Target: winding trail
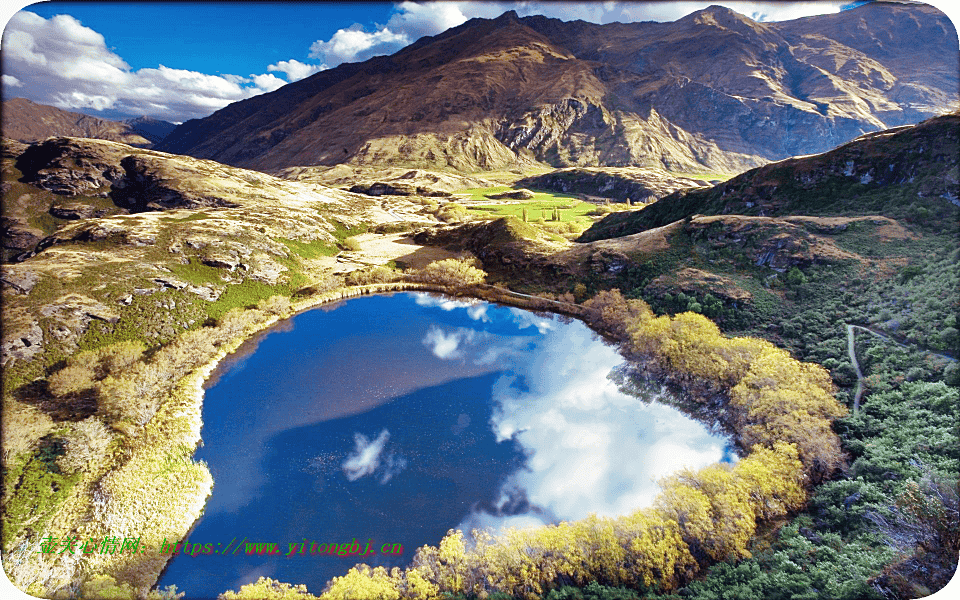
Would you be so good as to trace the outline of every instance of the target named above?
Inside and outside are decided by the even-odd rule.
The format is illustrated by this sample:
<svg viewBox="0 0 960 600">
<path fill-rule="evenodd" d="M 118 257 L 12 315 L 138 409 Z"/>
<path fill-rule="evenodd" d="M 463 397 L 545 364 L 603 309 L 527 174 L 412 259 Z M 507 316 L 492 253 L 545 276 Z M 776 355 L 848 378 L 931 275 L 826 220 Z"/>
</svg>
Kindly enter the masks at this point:
<svg viewBox="0 0 960 600">
<path fill-rule="evenodd" d="M 859 412 L 860 402 L 863 391 L 863 375 L 856 357 L 854 328 L 859 326 L 846 324 L 847 332 L 847 339 L 848 353 L 850 360 L 854 367 L 857 375 L 857 385 L 855 394 L 853 411 L 855 415 Z"/>
<path fill-rule="evenodd" d="M 846 324 L 848 353 L 850 360 L 854 367 L 857 375 L 857 384 L 854 401 L 854 414 L 858 414 L 863 388 L 863 381 L 864 377 L 856 357 L 855 346 L 855 338 L 854 329 L 859 329 L 908 349 L 929 354 L 943 358 L 950 361 L 957 362 L 957 359 L 948 355 L 936 352 L 917 346 L 912 346 L 901 342 L 890 336 L 860 325 Z"/>
</svg>

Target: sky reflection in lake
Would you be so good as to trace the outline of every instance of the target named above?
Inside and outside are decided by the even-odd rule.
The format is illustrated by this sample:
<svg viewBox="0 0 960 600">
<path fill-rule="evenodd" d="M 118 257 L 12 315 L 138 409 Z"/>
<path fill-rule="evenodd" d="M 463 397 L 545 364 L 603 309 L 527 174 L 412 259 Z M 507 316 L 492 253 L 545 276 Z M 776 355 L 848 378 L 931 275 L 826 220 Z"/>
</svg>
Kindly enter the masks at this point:
<svg viewBox="0 0 960 600">
<path fill-rule="evenodd" d="M 483 303 L 469 303 L 421 294 L 355 298 L 330 311 L 308 311 L 258 339 L 221 367 L 205 399 L 203 439 L 197 458 L 207 461 L 215 479 L 213 494 L 189 541 L 226 545 L 234 536 L 279 544 L 285 554 L 291 541 L 348 542 L 353 538 L 404 544 L 404 555 L 365 557 L 370 565 L 405 566 L 421 544 L 436 544 L 448 529 L 532 524 L 581 518 L 590 513 L 620 515 L 649 504 L 656 490 L 655 479 L 683 467 L 697 468 L 724 458 L 726 442 L 673 408 L 621 393 L 607 375 L 623 360 L 580 323 Z M 318 595 L 327 579 L 344 573 L 357 560 L 328 557 L 250 557 L 241 555 L 175 558 L 160 585 L 176 584 L 192 598 L 211 597 L 264 576 L 305 585 Z"/>
</svg>

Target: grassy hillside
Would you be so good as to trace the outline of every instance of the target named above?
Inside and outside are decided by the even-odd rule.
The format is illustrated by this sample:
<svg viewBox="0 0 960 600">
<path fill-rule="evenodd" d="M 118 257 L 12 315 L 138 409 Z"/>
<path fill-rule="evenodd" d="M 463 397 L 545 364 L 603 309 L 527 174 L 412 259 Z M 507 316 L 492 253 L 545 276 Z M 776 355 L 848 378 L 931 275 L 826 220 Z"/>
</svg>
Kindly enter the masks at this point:
<svg viewBox="0 0 960 600">
<path fill-rule="evenodd" d="M 957 192 L 960 157 L 960 114 L 955 113 L 910 126 L 867 135 L 827 153 L 811 157 L 792 158 L 751 170 L 712 188 L 676 192 L 639 212 L 610 215 L 586 231 L 579 239 L 584 242 L 626 235 L 661 226 L 695 214 L 709 215 L 732 214 L 766 216 L 803 215 L 825 216 L 840 215 L 883 215 L 936 231 L 951 232 L 955 230 L 960 208 Z"/>
</svg>

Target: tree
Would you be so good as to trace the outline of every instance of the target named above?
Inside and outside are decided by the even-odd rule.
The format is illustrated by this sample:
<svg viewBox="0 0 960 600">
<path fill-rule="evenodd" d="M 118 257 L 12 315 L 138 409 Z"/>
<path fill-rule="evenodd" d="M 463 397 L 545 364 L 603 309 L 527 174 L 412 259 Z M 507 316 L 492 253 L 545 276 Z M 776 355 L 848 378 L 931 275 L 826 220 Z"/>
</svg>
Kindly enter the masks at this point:
<svg viewBox="0 0 960 600">
<path fill-rule="evenodd" d="M 483 283 L 487 274 L 479 268 L 479 262 L 475 259 L 455 259 L 451 258 L 432 262 L 411 276 L 416 281 L 435 283 L 456 288 L 464 286 Z"/>
<path fill-rule="evenodd" d="M 261 577 L 254 583 L 242 586 L 238 592 L 230 590 L 219 595 L 217 600 L 317 600 L 317 597 L 309 593 L 305 585 L 293 585 L 281 582 L 265 577 Z"/>
</svg>

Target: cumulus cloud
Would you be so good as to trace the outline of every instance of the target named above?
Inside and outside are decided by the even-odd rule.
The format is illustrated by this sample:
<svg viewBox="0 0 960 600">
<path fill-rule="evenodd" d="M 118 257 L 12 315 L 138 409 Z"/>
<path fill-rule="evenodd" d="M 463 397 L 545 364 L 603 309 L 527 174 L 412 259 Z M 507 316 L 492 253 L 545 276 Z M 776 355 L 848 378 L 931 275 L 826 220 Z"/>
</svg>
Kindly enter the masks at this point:
<svg viewBox="0 0 960 600">
<path fill-rule="evenodd" d="M 492 511 L 476 510 L 460 525 L 465 531 L 477 526 L 499 528 L 582 518 L 591 513 L 610 516 L 625 514 L 651 503 L 658 490 L 657 480 L 684 467 L 697 468 L 719 461 L 727 454 L 725 441 L 711 434 L 706 427 L 667 405 L 623 394 L 608 376 L 613 365 L 623 362 L 614 349 L 595 338 L 585 326 L 574 324 L 561 330 L 548 330 L 519 370 L 504 374 L 494 385 L 495 410 L 490 424 L 499 441 L 513 439 L 521 445 L 528 457 L 524 468 L 511 475 L 504 485 L 501 502 Z"/>
<path fill-rule="evenodd" d="M 423 340 L 423 344 L 428 347 L 435 356 L 443 360 L 463 358 L 464 354 L 461 349 L 461 343 L 471 343 L 476 337 L 478 332 L 468 329 L 458 329 L 446 332 L 434 324 L 428 331 Z"/>
<path fill-rule="evenodd" d="M 509 311 L 513 317 L 514 323 L 518 325 L 521 330 L 530 327 L 534 327 L 538 330 L 540 334 L 544 334 L 553 329 L 553 321 L 540 317 L 530 312 L 515 308 L 510 308 Z"/>
<path fill-rule="evenodd" d="M 353 453 L 349 455 L 342 465 L 343 471 L 349 481 L 355 481 L 363 477 L 376 474 L 380 483 L 385 484 L 401 472 L 407 465 L 406 459 L 393 453 L 387 453 L 384 457 L 384 449 L 391 436 L 387 429 L 383 429 L 377 437 L 372 441 L 360 433 L 354 433 L 355 448 Z"/>
<path fill-rule="evenodd" d="M 69 15 L 57 15 L 48 19 L 27 11 L 20 11 L 11 18 L 3 35 L 3 85 L 8 92 L 67 110 L 90 109 L 135 115 L 143 114 L 176 122 L 207 115 L 230 103 L 279 88 L 286 82 L 271 74 L 253 74 L 248 77 L 233 75 L 213 75 L 162 66 L 135 70 L 108 47 L 103 36 Z"/>
<path fill-rule="evenodd" d="M 322 70 L 326 70 L 326 65 L 314 65 L 303 63 L 294 59 L 287 61 L 279 61 L 278 63 L 268 66 L 268 71 L 274 71 L 283 72 L 289 82 L 298 81 Z"/>
<path fill-rule="evenodd" d="M 457 300 L 443 296 L 420 293 L 415 295 L 415 301 L 418 306 L 440 308 L 445 311 L 450 311 L 461 308 L 469 308 L 477 304 L 476 302 Z"/>
<path fill-rule="evenodd" d="M 380 463 L 380 456 L 390 436 L 389 431 L 384 428 L 373 442 L 361 433 L 354 433 L 355 448 L 354 452 L 348 456 L 342 465 L 343 470 L 348 480 L 353 481 L 375 472 Z"/>
<path fill-rule="evenodd" d="M 327 42 L 318 40 L 311 45 L 309 56 L 313 58 L 321 59 L 330 64 L 338 64 L 348 62 L 361 62 L 373 56 L 393 53 L 411 42 L 410 38 L 404 33 L 396 33 L 385 27 L 371 33 L 364 31 L 361 25 L 356 24 L 350 28 L 338 30 Z"/>
</svg>

